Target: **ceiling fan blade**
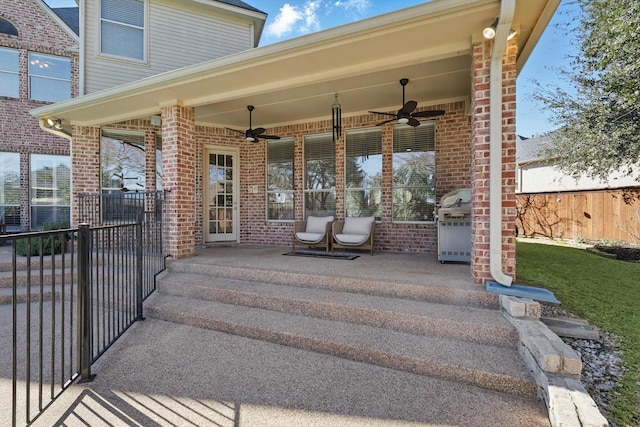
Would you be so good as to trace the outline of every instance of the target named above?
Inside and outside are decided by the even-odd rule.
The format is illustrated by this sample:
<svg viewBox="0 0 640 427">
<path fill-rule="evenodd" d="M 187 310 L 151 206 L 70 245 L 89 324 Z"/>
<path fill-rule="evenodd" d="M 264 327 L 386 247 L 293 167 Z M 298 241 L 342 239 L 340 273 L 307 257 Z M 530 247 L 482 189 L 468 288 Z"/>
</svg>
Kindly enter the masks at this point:
<svg viewBox="0 0 640 427">
<path fill-rule="evenodd" d="M 403 106 L 401 110 L 402 111 L 408 114 L 410 114 L 417 106 L 417 102 L 415 101 L 409 100 L 411 101 L 407 101 Z"/>
<path fill-rule="evenodd" d="M 387 123 L 392 122 L 396 120 L 395 116 L 395 114 L 393 119 L 390 119 L 379 123 L 375 126 L 380 126 Z"/>
<path fill-rule="evenodd" d="M 230 128 L 224 128 L 226 129 L 237 133 L 243 135 L 245 135 L 245 132 Z"/>
<path fill-rule="evenodd" d="M 407 123 L 409 126 L 416 127 L 420 125 L 420 122 L 416 119 L 412 117 L 411 117 Z"/>
<path fill-rule="evenodd" d="M 417 112 L 412 114 L 412 117 L 433 117 L 440 116 L 445 114 L 445 110 L 426 110 L 428 111 L 423 111 Z"/>
<path fill-rule="evenodd" d="M 261 127 L 254 129 L 253 131 L 256 136 L 258 136 L 266 131 L 266 129 Z"/>
<path fill-rule="evenodd" d="M 369 113 L 378 114 L 389 116 L 396 117 L 396 114 L 389 113 L 385 112 L 369 111 Z"/>
<path fill-rule="evenodd" d="M 261 135 L 263 134 L 259 135 L 260 138 L 269 139 L 280 139 L 280 137 L 279 136 L 271 135 Z"/>
</svg>

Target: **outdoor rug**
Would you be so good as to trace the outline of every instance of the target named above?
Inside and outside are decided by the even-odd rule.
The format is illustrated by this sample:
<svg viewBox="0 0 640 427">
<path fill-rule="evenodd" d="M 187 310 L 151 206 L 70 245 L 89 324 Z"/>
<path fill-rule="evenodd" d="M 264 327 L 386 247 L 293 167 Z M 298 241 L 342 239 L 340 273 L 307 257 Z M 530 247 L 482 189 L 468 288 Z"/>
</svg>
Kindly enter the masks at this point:
<svg viewBox="0 0 640 427">
<path fill-rule="evenodd" d="M 303 252 L 297 251 L 295 252 L 291 252 L 285 253 L 282 255 L 289 256 L 307 257 L 318 258 L 332 259 L 347 260 L 351 260 L 355 259 L 359 257 L 359 255 L 344 254 L 340 254 L 320 252 Z"/>
<path fill-rule="evenodd" d="M 493 281 L 488 281 L 486 284 L 486 290 L 489 292 L 506 295 L 533 299 L 557 304 L 561 303 L 551 291 L 545 289 L 521 285 L 513 284 L 510 286 L 505 286 Z"/>
</svg>

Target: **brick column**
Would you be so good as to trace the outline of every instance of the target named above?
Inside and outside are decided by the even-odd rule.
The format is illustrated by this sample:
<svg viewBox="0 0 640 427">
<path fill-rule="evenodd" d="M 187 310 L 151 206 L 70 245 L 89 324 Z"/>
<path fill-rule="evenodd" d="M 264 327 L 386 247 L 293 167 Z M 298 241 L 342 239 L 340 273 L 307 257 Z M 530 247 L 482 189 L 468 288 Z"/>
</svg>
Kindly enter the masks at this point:
<svg viewBox="0 0 640 427">
<path fill-rule="evenodd" d="M 77 226 L 80 220 L 78 205 L 78 194 L 98 194 L 101 192 L 100 165 L 100 128 L 96 127 L 85 127 L 73 126 L 72 133 L 73 137 L 70 146 L 71 169 L 72 173 L 71 181 L 72 195 L 72 226 Z M 93 212 L 83 212 L 95 218 L 100 218 L 99 203 L 96 201 Z"/>
<path fill-rule="evenodd" d="M 177 105 L 162 107 L 162 118 L 163 154 L 162 158 L 163 172 L 163 188 L 170 191 L 168 198 L 168 211 L 165 216 L 168 225 L 164 229 L 166 233 L 165 244 L 168 254 L 176 258 L 183 258 L 195 255 L 195 211 L 196 207 L 195 192 L 195 132 L 194 109 Z"/>
<path fill-rule="evenodd" d="M 490 225 L 489 209 L 490 137 L 490 68 L 492 41 L 476 43 L 473 48 L 472 135 L 472 235 L 471 268 L 473 278 L 476 283 L 483 283 L 492 279 L 490 268 L 489 231 Z M 517 39 L 509 41 L 503 60 L 502 81 L 503 85 L 502 96 L 502 255 L 501 263 L 504 273 L 510 276 L 515 276 L 516 270 L 515 236 L 515 177 L 516 131 L 515 113 L 516 103 L 516 67 Z"/>
</svg>

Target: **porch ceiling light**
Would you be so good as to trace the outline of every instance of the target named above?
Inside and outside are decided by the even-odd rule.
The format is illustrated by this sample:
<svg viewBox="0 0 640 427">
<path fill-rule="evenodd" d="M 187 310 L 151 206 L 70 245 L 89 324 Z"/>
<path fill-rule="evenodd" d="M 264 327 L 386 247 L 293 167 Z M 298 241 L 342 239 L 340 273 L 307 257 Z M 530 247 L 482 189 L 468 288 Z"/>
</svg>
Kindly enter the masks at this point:
<svg viewBox="0 0 640 427">
<path fill-rule="evenodd" d="M 483 31 L 483 36 L 487 39 L 492 39 L 496 36 L 496 31 L 499 20 L 497 17 L 490 26 L 484 28 Z"/>
<path fill-rule="evenodd" d="M 407 124 L 409 122 L 409 118 L 405 117 L 402 117 L 398 118 L 397 122 L 401 124 Z"/>
<path fill-rule="evenodd" d="M 497 29 L 498 21 L 499 23 L 499 18 L 496 18 L 493 23 L 489 26 L 483 29 L 483 36 L 487 39 L 491 39 L 495 38 Z M 507 38 L 509 40 L 513 39 L 516 35 L 517 33 L 515 30 L 511 29 Z"/>
<path fill-rule="evenodd" d="M 54 128 L 58 130 L 62 129 L 62 123 L 60 119 L 56 119 L 48 118 L 47 121 L 47 125 L 48 123 L 49 127 Z"/>
</svg>

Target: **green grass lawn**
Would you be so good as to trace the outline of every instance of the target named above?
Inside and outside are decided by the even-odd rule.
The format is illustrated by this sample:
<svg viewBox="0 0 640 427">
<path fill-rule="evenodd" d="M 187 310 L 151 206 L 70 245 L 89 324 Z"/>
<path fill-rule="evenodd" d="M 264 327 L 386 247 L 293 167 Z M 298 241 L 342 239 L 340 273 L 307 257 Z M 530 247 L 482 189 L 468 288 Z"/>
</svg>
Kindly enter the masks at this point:
<svg viewBox="0 0 640 427">
<path fill-rule="evenodd" d="M 542 287 L 552 291 L 561 302 L 563 308 L 603 330 L 613 333 L 618 337 L 626 369 L 620 388 L 611 408 L 613 420 L 620 426 L 640 426 L 640 328 L 640 264 L 606 258 L 581 249 L 525 242 L 517 242 L 517 283 Z"/>
</svg>

